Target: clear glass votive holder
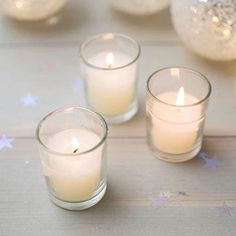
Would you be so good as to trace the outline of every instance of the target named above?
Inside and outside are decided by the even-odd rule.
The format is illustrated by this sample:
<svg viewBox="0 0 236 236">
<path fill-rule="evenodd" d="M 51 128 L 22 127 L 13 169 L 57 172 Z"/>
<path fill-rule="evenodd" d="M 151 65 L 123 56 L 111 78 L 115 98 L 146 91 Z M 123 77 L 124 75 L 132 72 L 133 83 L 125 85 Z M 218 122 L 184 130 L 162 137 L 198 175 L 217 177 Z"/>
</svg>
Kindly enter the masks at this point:
<svg viewBox="0 0 236 236">
<path fill-rule="evenodd" d="M 70 210 L 82 210 L 90 207 L 98 203 L 102 198 L 106 191 L 106 144 L 108 129 L 105 121 L 102 116 L 85 108 L 75 107 L 70 107 L 57 110 L 49 114 L 39 123 L 36 134 L 39 146 L 40 157 L 51 200 L 60 207 Z"/>
<path fill-rule="evenodd" d="M 83 42 L 80 48 L 80 65 L 82 76 L 85 82 L 87 102 L 90 107 L 101 114 L 109 124 L 113 124 L 122 123 L 131 119 L 137 112 L 138 108 L 137 89 L 138 67 L 138 61 L 140 54 L 140 46 L 136 41 L 127 36 L 120 34 L 107 33 L 95 36 Z"/>
<path fill-rule="evenodd" d="M 7 15 L 13 18 L 20 20 L 30 21 L 41 20 L 46 18 L 56 13 L 57 12 L 66 4 L 67 0 L 2 0 L 2 8 Z"/>
<path fill-rule="evenodd" d="M 197 155 L 200 150 L 202 145 L 204 126 L 208 103 L 211 93 L 211 85 L 207 78 L 198 72 L 185 68 L 168 68 L 162 69 L 152 74 L 147 81 L 147 95 L 146 102 L 147 124 L 147 139 L 149 147 L 155 156 L 162 160 L 169 162 L 183 162 L 191 159 Z"/>
</svg>

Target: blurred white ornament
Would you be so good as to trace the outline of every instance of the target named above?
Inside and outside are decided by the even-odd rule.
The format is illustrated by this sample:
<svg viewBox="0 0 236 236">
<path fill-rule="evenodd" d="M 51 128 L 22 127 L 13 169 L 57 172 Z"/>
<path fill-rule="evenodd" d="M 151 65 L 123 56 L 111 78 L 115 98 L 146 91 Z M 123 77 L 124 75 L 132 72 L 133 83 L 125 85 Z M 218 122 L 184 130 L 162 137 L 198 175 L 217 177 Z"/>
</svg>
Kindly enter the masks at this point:
<svg viewBox="0 0 236 236">
<path fill-rule="evenodd" d="M 171 4 L 172 20 L 176 30 L 180 37 L 187 45 L 189 47 L 198 54 L 204 57 L 215 60 L 223 61 L 227 61 L 236 59 L 236 0 L 172 0 Z"/>
<path fill-rule="evenodd" d="M 44 19 L 55 13 L 61 9 L 65 4 L 68 0 L 2 0 L 2 7 L 5 13 L 11 17 L 20 20 L 39 20 Z"/>
<path fill-rule="evenodd" d="M 148 15 L 153 14 L 165 8 L 169 5 L 169 0 L 112 0 L 112 4 L 114 8 L 120 11 L 122 11 L 129 14 L 138 15 Z"/>
</svg>

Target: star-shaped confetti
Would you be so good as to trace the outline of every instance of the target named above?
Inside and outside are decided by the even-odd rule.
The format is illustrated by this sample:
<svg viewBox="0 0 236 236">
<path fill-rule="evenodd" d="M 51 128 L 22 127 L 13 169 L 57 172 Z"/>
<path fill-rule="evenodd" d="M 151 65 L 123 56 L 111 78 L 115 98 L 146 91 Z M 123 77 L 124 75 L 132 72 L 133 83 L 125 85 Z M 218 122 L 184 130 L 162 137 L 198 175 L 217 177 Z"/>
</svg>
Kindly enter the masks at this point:
<svg viewBox="0 0 236 236">
<path fill-rule="evenodd" d="M 204 168 L 213 169 L 217 169 L 219 167 L 220 163 L 220 162 L 216 156 L 215 156 L 210 159 L 208 158 L 205 162 Z"/>
<path fill-rule="evenodd" d="M 81 90 L 79 89 L 83 89 L 84 85 L 84 80 L 82 79 L 77 79 L 75 82 L 75 88 Z"/>
<path fill-rule="evenodd" d="M 208 155 L 206 152 L 203 151 L 199 153 L 199 157 L 203 160 L 207 160 L 206 159 Z"/>
<path fill-rule="evenodd" d="M 220 162 L 217 157 L 218 156 L 210 156 L 205 152 L 200 152 L 199 156 L 205 163 L 203 167 L 205 168 L 212 169 L 216 169 L 220 166 Z"/>
<path fill-rule="evenodd" d="M 33 96 L 33 95 L 29 93 L 25 95 L 24 95 L 21 100 L 22 103 L 24 107 L 35 107 L 37 103 L 37 97 Z"/>
<path fill-rule="evenodd" d="M 12 147 L 12 143 L 14 140 L 14 138 L 8 137 L 4 135 L 4 137 L 3 135 L 0 139 L 0 150 L 7 149 L 5 148 L 11 149 Z"/>
<path fill-rule="evenodd" d="M 155 206 L 162 206 L 167 204 L 172 194 L 169 192 L 162 192 L 156 197 L 152 198 L 152 205 Z"/>
<path fill-rule="evenodd" d="M 222 206 L 218 207 L 217 207 L 219 212 L 219 216 L 228 216 L 232 217 L 233 216 L 233 212 L 234 208 L 229 206 L 228 205 L 228 204 L 224 202 Z"/>
</svg>

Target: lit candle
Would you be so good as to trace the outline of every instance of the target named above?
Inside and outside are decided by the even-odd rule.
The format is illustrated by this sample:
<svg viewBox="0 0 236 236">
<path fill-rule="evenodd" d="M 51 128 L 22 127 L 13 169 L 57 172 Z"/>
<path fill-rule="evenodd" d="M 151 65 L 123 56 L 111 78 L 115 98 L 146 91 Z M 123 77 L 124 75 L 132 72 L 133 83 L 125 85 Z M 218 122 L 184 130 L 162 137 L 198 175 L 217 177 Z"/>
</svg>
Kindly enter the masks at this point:
<svg viewBox="0 0 236 236">
<path fill-rule="evenodd" d="M 84 42 L 81 47 L 81 70 L 85 79 L 87 100 L 90 106 L 95 110 L 103 115 L 109 123 L 119 123 L 127 120 L 133 117 L 136 113 L 138 108 L 136 92 L 137 84 L 137 60 L 139 56 L 139 47 L 136 42 L 125 36 L 117 34 L 107 34 L 103 35 L 97 36 Z"/>
<path fill-rule="evenodd" d="M 51 200 L 57 205 L 63 208 L 73 210 L 80 210 L 88 208 L 94 205 L 101 200 L 105 193 L 106 189 L 106 150 L 107 126 L 105 120 L 98 114 L 84 108 L 75 107 L 71 107 L 58 110 L 49 114 L 39 124 L 37 131 L 37 138 L 39 145 L 40 157 Z"/>
<path fill-rule="evenodd" d="M 48 140 L 47 145 L 49 148 L 55 151 L 66 154 L 71 154 L 71 156 L 60 156 L 56 157 L 52 155 L 49 162 L 43 162 L 46 177 L 49 182 L 56 193 L 58 197 L 66 201 L 81 201 L 90 198 L 97 188 L 100 181 L 101 169 L 102 146 L 98 149 L 85 157 L 78 155 L 73 155 L 83 153 L 99 143 L 99 137 L 93 132 L 83 129 L 69 129 L 56 133 Z"/>
<path fill-rule="evenodd" d="M 147 137 L 149 146 L 153 153 L 160 159 L 171 162 L 182 162 L 192 159 L 200 151 L 202 144 L 204 125 L 208 102 L 211 92 L 211 86 L 206 77 L 199 73 L 186 68 L 166 68 L 152 74 L 148 80 L 147 85 L 147 99 L 146 103 L 147 113 Z"/>
<path fill-rule="evenodd" d="M 188 122 L 188 120 L 194 120 L 195 118 L 200 116 L 200 111 L 201 110 L 197 109 L 193 112 L 189 112 L 189 110 L 182 107 L 186 104 L 193 104 L 198 102 L 199 100 L 195 97 L 191 95 L 184 92 L 184 88 L 182 86 L 178 92 L 166 92 L 158 95 L 158 99 L 165 102 L 172 104 L 176 104 L 177 107 L 173 108 L 174 107 L 158 106 L 153 106 L 153 110 L 152 123 L 153 124 L 152 135 L 153 144 L 160 150 L 165 153 L 176 154 L 186 153 L 192 150 L 197 138 L 198 128 L 198 122 L 187 124 L 185 122 Z M 166 122 L 170 117 L 174 122 L 172 123 Z M 183 127 L 181 123 L 185 123 Z M 157 118 L 162 116 L 162 119 Z"/>
<path fill-rule="evenodd" d="M 100 71 L 95 70 L 92 68 L 87 68 L 86 75 L 87 89 L 89 102 L 95 110 L 107 116 L 113 116 L 124 113 L 128 110 L 131 103 L 134 97 L 136 85 L 136 65 L 132 66 L 118 70 L 112 70 L 113 68 L 120 67 L 130 62 L 132 59 L 128 56 L 123 53 L 114 51 L 112 52 L 103 52 L 96 55 L 90 58 L 90 63 L 102 67 L 106 68 L 108 70 Z"/>
</svg>

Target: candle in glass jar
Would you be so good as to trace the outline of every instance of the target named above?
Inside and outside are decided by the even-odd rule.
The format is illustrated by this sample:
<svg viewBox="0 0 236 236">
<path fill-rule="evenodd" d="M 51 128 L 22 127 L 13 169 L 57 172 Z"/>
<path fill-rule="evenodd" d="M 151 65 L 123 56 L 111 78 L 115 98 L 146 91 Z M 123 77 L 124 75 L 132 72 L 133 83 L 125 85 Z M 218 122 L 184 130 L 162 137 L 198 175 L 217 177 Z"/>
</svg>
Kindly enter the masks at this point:
<svg viewBox="0 0 236 236">
<path fill-rule="evenodd" d="M 170 68 L 165 68 L 155 72 L 150 76 L 147 82 L 147 98 L 146 102 L 147 114 L 147 138 L 149 147 L 155 156 L 162 160 L 170 162 L 182 162 L 190 160 L 198 154 L 202 146 L 203 134 L 205 120 L 208 102 L 211 92 L 211 85 L 207 78 L 199 72 L 187 68 L 175 67 Z"/>
<path fill-rule="evenodd" d="M 86 77 L 88 97 L 90 103 L 95 110 L 107 116 L 114 116 L 123 113 L 127 111 L 135 95 L 136 83 L 136 64 L 131 65 L 125 68 L 120 68 L 124 65 L 128 64 L 132 61 L 131 57 L 121 52 L 115 51 L 110 52 L 101 52 L 89 58 L 89 62 L 93 65 L 96 65 L 96 67 L 105 68 L 105 70 L 97 70 L 93 68 L 86 67 L 85 71 Z"/>
<path fill-rule="evenodd" d="M 55 157 L 56 154 L 46 154 L 50 156 L 46 159 L 42 159 L 48 161 L 43 161 L 43 168 L 47 179 L 56 195 L 65 201 L 74 202 L 82 201 L 90 198 L 97 188 L 100 182 L 101 174 L 101 163 L 103 146 L 92 152 L 81 156 L 78 154 L 85 152 L 98 144 L 100 140 L 96 134 L 90 131 L 80 128 L 82 129 L 69 129 L 58 132 L 48 139 L 47 145 L 50 149 L 60 153 L 68 154 Z"/>
<path fill-rule="evenodd" d="M 188 121 L 193 121 L 200 116 L 200 109 L 189 110 L 184 108 L 184 105 L 189 104 L 194 104 L 199 101 L 196 97 L 184 92 L 184 88 L 182 86 L 178 92 L 168 92 L 162 93 L 158 95 L 158 99 L 169 104 L 176 104 L 176 106 L 163 106 L 159 103 L 158 106 L 153 105 L 151 113 L 152 123 L 153 127 L 151 133 L 153 144 L 158 149 L 163 152 L 173 154 L 179 154 L 186 153 L 192 150 L 195 144 L 198 135 L 199 125 L 198 121 L 188 123 Z M 172 122 L 167 122 L 171 116 Z"/>
<path fill-rule="evenodd" d="M 121 34 L 113 33 L 108 33 L 106 34 L 96 35 L 85 41 L 81 44 L 80 51 L 80 66 L 83 77 L 85 81 L 86 91 L 86 99 L 90 107 L 94 110 L 102 114 L 107 122 L 111 124 L 115 124 L 122 123 L 131 119 L 136 114 L 138 110 L 137 87 L 138 61 L 140 54 L 140 46 L 136 41 L 129 37 Z"/>
</svg>

